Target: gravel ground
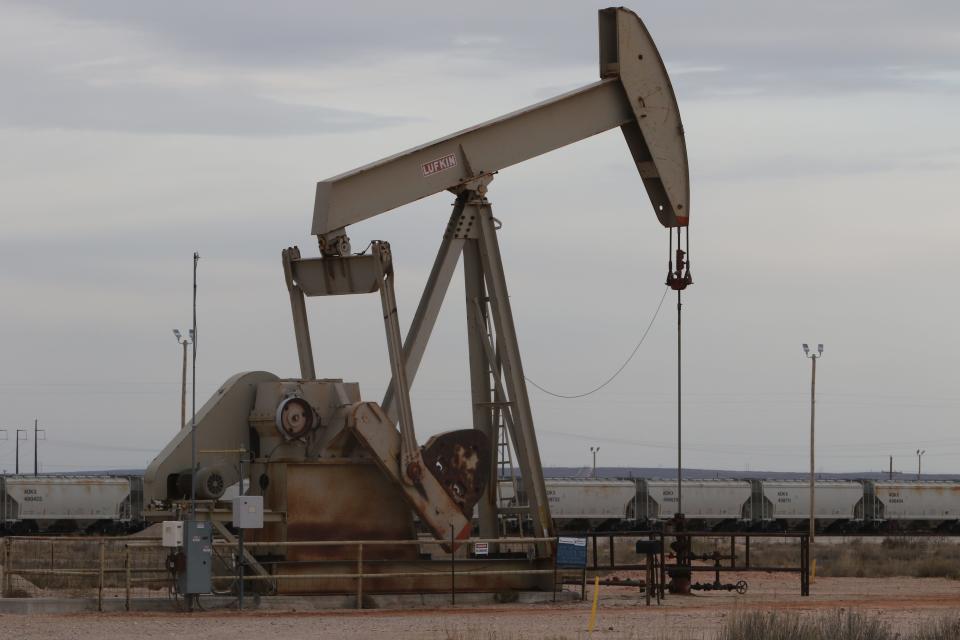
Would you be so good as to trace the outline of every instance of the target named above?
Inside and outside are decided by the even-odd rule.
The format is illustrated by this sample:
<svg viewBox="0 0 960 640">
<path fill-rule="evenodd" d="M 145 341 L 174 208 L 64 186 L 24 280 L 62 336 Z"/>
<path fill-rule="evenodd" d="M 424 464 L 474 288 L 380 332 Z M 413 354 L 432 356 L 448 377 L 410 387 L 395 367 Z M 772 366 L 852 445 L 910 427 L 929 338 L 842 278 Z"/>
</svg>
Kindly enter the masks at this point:
<svg viewBox="0 0 960 640">
<path fill-rule="evenodd" d="M 388 637 L 392 640 L 422 640 L 426 638 L 500 640 L 516 639 L 585 638 L 591 606 L 588 602 L 432 609 L 276 613 L 270 612 L 167 614 L 121 614 L 0 615 L 0 637 L 21 640 L 101 640 L 115 638 L 160 639 L 193 637 L 205 640 L 235 640 L 240 637 L 260 639 L 357 638 Z M 595 638 L 710 639 L 726 617 L 739 610 L 793 610 L 802 613 L 842 607 L 879 615 L 903 631 L 923 620 L 956 612 L 960 606 L 960 583 L 943 579 L 915 579 L 819 578 L 813 586 L 811 598 L 800 598 L 797 576 L 749 574 L 750 592 L 744 596 L 726 593 L 700 594 L 686 597 L 668 596 L 662 606 L 645 607 L 634 589 L 602 586 Z"/>
</svg>

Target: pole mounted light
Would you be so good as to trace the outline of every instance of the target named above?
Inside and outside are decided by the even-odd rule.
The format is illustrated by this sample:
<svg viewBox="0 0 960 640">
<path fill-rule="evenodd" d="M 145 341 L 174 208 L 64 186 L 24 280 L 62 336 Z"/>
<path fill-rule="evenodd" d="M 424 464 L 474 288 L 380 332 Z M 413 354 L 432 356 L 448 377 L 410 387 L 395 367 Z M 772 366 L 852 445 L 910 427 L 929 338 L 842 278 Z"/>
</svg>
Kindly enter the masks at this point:
<svg viewBox="0 0 960 640">
<path fill-rule="evenodd" d="M 591 445 L 590 449 L 593 459 L 592 468 L 592 472 L 591 477 L 596 477 L 596 457 L 601 447 L 592 447 Z"/>
<path fill-rule="evenodd" d="M 812 365 L 811 392 L 810 427 L 810 505 L 809 534 L 810 542 L 813 543 L 815 536 L 815 396 L 816 364 L 818 359 L 822 357 L 824 346 L 822 343 L 817 344 L 817 353 L 811 353 L 808 343 L 803 343 L 802 346 L 805 357 L 810 358 Z"/>
<path fill-rule="evenodd" d="M 921 480 L 921 469 L 922 457 L 926 452 L 925 450 L 917 449 L 916 453 L 918 458 L 918 467 L 917 480 Z"/>
</svg>

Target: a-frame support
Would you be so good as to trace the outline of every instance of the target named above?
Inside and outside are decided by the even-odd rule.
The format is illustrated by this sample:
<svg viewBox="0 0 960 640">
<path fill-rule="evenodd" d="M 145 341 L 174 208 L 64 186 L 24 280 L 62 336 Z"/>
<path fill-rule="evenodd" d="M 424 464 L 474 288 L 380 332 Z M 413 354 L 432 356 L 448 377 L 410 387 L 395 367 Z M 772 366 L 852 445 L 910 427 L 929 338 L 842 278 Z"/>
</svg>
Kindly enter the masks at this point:
<svg viewBox="0 0 960 640">
<path fill-rule="evenodd" d="M 496 484 L 499 452 L 496 413 L 501 411 L 516 453 L 530 521 L 536 537 L 549 537 L 554 535 L 532 416 L 499 246 L 496 234 L 497 225 L 485 193 L 490 177 L 459 193 L 431 273 L 404 344 L 404 369 L 408 382 L 412 384 L 460 255 L 464 256 L 464 268 L 473 426 L 484 433 L 493 447 L 488 489 L 478 504 L 481 537 L 495 537 L 499 530 Z M 395 388 L 392 380 L 381 405 L 395 423 L 398 417 Z"/>
</svg>

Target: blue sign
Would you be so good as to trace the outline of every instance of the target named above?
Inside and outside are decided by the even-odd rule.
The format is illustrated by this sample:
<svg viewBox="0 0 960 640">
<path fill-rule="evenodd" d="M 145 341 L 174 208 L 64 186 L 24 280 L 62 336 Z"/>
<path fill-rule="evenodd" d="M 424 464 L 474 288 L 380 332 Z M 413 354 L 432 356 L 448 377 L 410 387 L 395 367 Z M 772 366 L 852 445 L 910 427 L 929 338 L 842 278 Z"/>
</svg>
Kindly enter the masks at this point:
<svg viewBox="0 0 960 640">
<path fill-rule="evenodd" d="M 587 561 L 587 538 L 561 537 L 558 540 L 557 559 L 556 564 L 560 567 L 575 567 L 579 568 L 586 567 Z"/>
</svg>

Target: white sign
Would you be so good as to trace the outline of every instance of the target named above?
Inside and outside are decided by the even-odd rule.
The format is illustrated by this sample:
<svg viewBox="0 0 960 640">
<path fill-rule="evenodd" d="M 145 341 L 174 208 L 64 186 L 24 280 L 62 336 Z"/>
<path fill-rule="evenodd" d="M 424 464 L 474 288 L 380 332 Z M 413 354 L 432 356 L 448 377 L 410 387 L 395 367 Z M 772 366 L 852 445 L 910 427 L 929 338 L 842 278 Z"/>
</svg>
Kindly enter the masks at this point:
<svg viewBox="0 0 960 640">
<path fill-rule="evenodd" d="M 478 542 L 474 544 L 474 554 L 478 556 L 482 555 L 485 556 L 489 554 L 489 544 L 485 542 Z"/>
<path fill-rule="evenodd" d="M 427 177 L 434 174 L 457 166 L 457 160 L 455 154 L 451 153 L 443 157 L 421 164 L 422 176 Z"/>
<path fill-rule="evenodd" d="M 577 546 L 581 546 L 585 547 L 587 542 L 587 538 L 561 537 L 558 539 L 559 544 L 564 544 Z"/>
</svg>

